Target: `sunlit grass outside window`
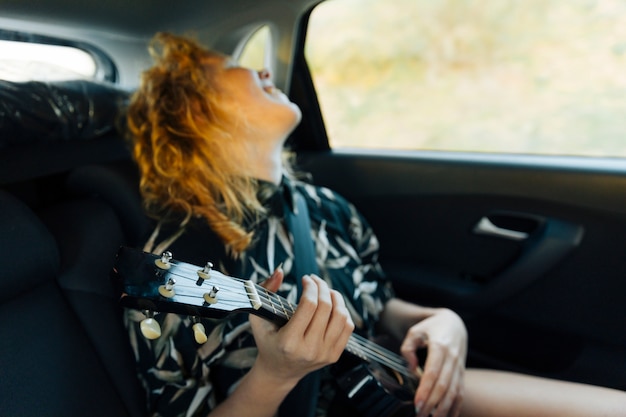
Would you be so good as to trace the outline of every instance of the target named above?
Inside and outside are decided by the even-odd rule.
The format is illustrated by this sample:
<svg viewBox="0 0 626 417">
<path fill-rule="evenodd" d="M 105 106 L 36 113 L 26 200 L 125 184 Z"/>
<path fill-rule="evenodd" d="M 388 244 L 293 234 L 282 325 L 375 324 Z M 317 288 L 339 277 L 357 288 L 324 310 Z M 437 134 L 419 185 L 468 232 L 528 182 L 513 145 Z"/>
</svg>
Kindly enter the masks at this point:
<svg viewBox="0 0 626 417">
<path fill-rule="evenodd" d="M 354 147 L 602 156 L 626 156 L 626 2 L 618 0 L 333 0 L 322 3 L 313 12 L 307 37 L 306 56 L 311 69 L 332 147 Z"/>
</svg>

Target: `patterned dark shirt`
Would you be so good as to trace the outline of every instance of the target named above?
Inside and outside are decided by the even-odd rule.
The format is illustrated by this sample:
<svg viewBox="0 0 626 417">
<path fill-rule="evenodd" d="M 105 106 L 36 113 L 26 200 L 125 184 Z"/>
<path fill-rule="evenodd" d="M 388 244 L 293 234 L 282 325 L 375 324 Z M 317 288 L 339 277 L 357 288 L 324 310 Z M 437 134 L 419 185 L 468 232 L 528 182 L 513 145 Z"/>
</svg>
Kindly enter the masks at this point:
<svg viewBox="0 0 626 417">
<path fill-rule="evenodd" d="M 365 336 L 373 335 L 374 325 L 387 300 L 393 296 L 390 284 L 385 278 L 377 260 L 379 245 L 377 238 L 365 220 L 350 203 L 332 190 L 284 178 L 280 186 L 267 183 L 261 184 L 259 194 L 261 200 L 268 209 L 268 215 L 254 223 L 255 239 L 253 244 L 239 260 L 227 256 L 222 244 L 206 225 L 192 223 L 186 226 L 184 233 L 168 246 L 175 259 L 201 266 L 210 261 L 220 270 L 227 275 L 259 282 L 269 277 L 277 266 L 282 263 L 286 278 L 277 293 L 297 305 L 297 287 L 294 273 L 293 238 L 285 226 L 283 212 L 294 207 L 293 196 L 296 191 L 303 196 L 309 211 L 311 230 L 320 275 L 333 288 L 342 293 L 359 333 Z M 139 375 L 146 389 L 150 414 L 154 416 L 205 416 L 235 389 L 238 383 L 254 363 L 257 352 L 246 314 L 237 314 L 221 320 L 202 319 L 209 341 L 200 345 L 195 342 L 191 328 L 194 324 L 190 318 L 172 314 L 160 313 L 155 317 L 161 324 L 162 336 L 155 340 L 147 340 L 140 333 L 139 322 L 146 317 L 137 310 L 126 310 L 125 323 L 129 331 L 130 341 L 137 360 Z M 321 383 L 317 415 L 326 415 L 328 405 L 335 393 L 330 376 L 325 371 Z M 160 237 L 166 237 L 177 231 L 164 229 L 160 231 Z"/>
</svg>

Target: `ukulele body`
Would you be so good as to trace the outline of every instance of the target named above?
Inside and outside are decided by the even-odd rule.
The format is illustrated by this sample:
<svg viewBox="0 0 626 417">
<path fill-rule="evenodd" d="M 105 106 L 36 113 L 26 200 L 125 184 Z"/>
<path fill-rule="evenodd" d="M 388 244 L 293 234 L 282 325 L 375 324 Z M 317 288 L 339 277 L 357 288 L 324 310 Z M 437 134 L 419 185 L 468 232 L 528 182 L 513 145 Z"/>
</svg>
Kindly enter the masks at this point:
<svg viewBox="0 0 626 417">
<path fill-rule="evenodd" d="M 415 417 L 415 408 L 413 400 L 416 387 L 415 380 L 408 379 L 388 368 L 378 362 L 367 362 L 346 351 L 342 355 L 339 361 L 331 367 L 331 372 L 335 378 L 339 391 L 338 395 L 344 398 L 336 400 L 338 404 L 333 404 L 329 417 L 347 416 L 346 411 L 351 410 L 350 415 L 357 415 L 361 417 Z"/>
</svg>

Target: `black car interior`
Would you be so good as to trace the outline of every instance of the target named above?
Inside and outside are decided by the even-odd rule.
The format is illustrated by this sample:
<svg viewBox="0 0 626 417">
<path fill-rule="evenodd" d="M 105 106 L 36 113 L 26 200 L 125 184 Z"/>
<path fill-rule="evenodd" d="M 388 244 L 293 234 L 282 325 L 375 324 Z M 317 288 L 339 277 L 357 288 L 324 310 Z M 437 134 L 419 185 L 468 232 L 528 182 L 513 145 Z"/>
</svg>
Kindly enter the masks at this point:
<svg viewBox="0 0 626 417">
<path fill-rule="evenodd" d="M 0 18 L 25 17 L 47 29 L 42 31 L 62 38 L 83 39 L 112 54 L 117 69 L 108 67 L 106 81 L 18 82 L 0 81 L 0 249 L 5 267 L 0 275 L 5 291 L 0 292 L 0 416 L 146 416 L 145 393 L 137 377 L 118 302 L 109 277 L 119 246 L 141 247 L 154 224 L 142 211 L 138 187 L 138 174 L 123 133 L 123 110 L 142 64 L 134 61 L 137 51 L 144 51 L 148 36 L 165 27 L 181 32 L 193 27 L 218 50 L 234 51 L 259 22 L 272 22 L 280 35 L 276 64 L 277 85 L 301 108 L 304 116 L 290 143 L 298 153 L 300 167 L 311 174 L 316 184 L 333 188 L 358 207 L 376 231 L 381 244 L 380 259 L 398 294 L 415 303 L 451 307 L 463 317 L 470 333 L 468 366 L 501 369 L 626 389 L 626 315 L 623 242 L 626 226 L 626 169 L 622 159 L 446 152 L 331 149 L 304 51 L 307 15 L 318 0 L 252 2 L 243 0 L 221 10 L 217 3 L 192 0 L 166 20 L 172 2 L 131 2 L 95 3 L 88 8 L 74 2 L 7 2 Z M 478 227 L 485 218 L 496 227 L 529 236 L 518 240 Z M 76 15 L 71 37 L 55 27 Z M 19 19 L 2 27 L 12 33 L 22 31 Z"/>
<path fill-rule="evenodd" d="M 111 98 L 127 97 L 126 93 L 104 84 L 88 84 L 79 81 L 54 85 L 33 84 L 15 85 L 3 84 L 2 88 L 10 88 L 14 102 L 3 101 L 5 115 L 12 115 L 14 120 L 1 126 L 1 138 L 0 243 L 7 265 L 2 274 L 4 289 L 0 298 L 0 354 L 4 364 L 0 381 L 0 408 L 5 415 L 138 416 L 145 415 L 144 394 L 135 373 L 134 363 L 121 320 L 121 312 L 109 278 L 115 255 L 120 245 L 138 245 L 149 227 L 149 220 L 142 215 L 137 188 L 137 176 L 126 145 L 116 126 L 118 110 L 124 103 Z"/>
</svg>

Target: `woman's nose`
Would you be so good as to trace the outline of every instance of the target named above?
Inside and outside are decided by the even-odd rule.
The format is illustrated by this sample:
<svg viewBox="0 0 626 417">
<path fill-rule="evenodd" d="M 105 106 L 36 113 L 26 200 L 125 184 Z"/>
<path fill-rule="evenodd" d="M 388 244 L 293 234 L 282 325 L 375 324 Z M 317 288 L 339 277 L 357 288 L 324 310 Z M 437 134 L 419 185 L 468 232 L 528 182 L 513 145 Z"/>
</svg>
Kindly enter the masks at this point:
<svg viewBox="0 0 626 417">
<path fill-rule="evenodd" d="M 271 78 L 271 74 L 269 70 L 265 68 L 265 69 L 260 70 L 258 74 L 259 74 L 260 79 L 269 79 Z"/>
</svg>

